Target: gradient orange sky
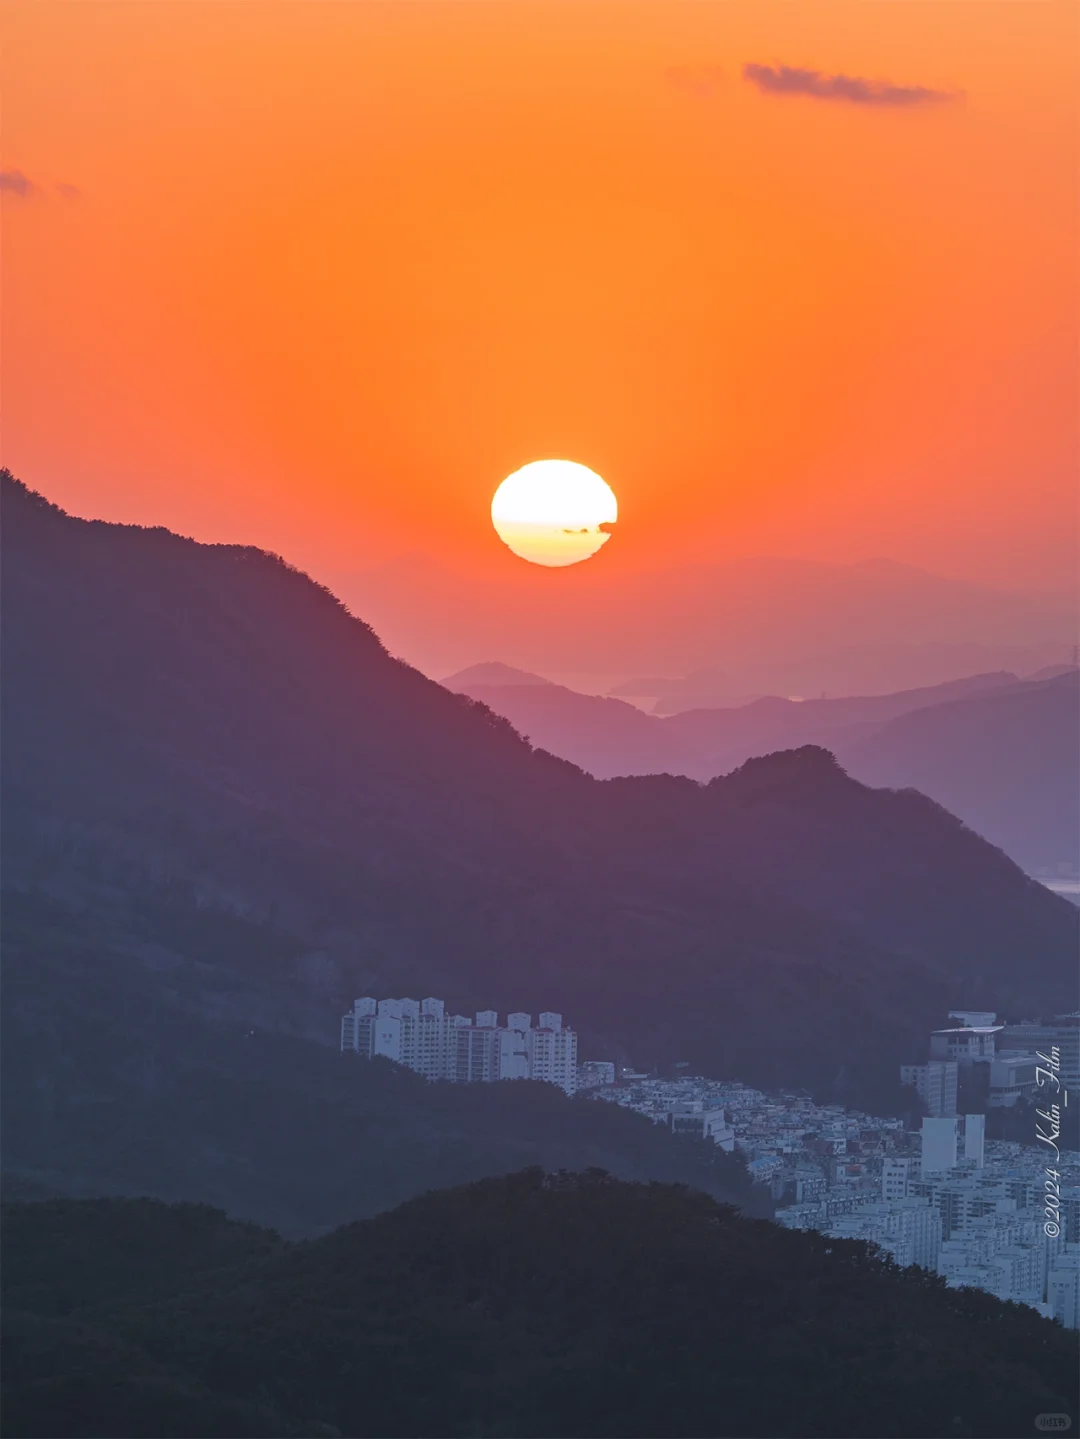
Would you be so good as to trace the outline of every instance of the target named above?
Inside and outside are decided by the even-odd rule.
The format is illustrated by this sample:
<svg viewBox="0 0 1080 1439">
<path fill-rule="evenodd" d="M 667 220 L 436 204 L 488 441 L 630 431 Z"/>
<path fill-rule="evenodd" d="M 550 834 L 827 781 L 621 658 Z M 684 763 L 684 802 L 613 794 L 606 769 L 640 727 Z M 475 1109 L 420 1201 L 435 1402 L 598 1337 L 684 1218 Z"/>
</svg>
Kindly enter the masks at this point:
<svg viewBox="0 0 1080 1439">
<path fill-rule="evenodd" d="M 848 560 L 879 554 L 999 585 L 1065 587 L 1076 574 L 1078 426 L 1078 13 L 1074 0 L 860 3 L 670 0 L 302 3 L 10 3 L 3 8 L 3 170 L 26 175 L 35 191 L 3 193 L 3 462 L 75 513 L 167 526 L 200 538 L 265 544 L 319 575 L 356 570 L 403 551 L 426 550 L 479 573 L 517 564 L 489 526 L 490 497 L 504 475 L 533 459 L 561 454 L 601 472 L 619 495 L 619 531 L 594 562 L 621 570 L 762 552 Z M 888 106 L 764 92 L 741 76 L 744 63 L 792 66 L 963 95 L 936 103 Z"/>
</svg>

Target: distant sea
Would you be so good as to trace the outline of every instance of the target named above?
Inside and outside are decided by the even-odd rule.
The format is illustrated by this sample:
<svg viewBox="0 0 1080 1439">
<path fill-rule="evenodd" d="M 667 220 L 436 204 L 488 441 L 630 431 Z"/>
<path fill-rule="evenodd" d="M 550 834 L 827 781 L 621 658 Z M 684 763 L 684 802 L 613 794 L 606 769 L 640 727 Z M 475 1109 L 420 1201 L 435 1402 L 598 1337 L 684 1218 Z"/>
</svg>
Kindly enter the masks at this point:
<svg viewBox="0 0 1080 1439">
<path fill-rule="evenodd" d="M 1080 878 L 1043 878 L 1038 881 L 1054 892 L 1080 906 Z"/>
</svg>

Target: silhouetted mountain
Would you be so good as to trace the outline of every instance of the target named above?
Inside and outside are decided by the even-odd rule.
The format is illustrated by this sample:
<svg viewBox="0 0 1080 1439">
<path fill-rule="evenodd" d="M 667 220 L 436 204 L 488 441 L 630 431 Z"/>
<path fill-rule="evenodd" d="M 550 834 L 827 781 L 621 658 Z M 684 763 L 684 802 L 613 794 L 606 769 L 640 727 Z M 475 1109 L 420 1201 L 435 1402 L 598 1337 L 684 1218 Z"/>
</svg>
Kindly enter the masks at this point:
<svg viewBox="0 0 1080 1439">
<path fill-rule="evenodd" d="M 840 757 L 852 774 L 870 784 L 894 787 L 913 787 L 931 795 L 988 840 L 1000 846 L 1031 871 L 1080 873 L 1080 673 L 1070 669 L 1056 677 L 927 708 L 896 718 L 873 733 L 839 748 Z"/>
<path fill-rule="evenodd" d="M 1042 681 L 1080 672 L 1075 664 L 1067 665 L 1063 664 L 1046 666 L 1024 677 L 1029 681 Z"/>
<path fill-rule="evenodd" d="M 550 680 L 496 661 L 477 664 L 447 677 L 441 681 L 445 687 L 455 692 L 466 692 L 471 685 L 546 687 L 552 684 Z"/>
<path fill-rule="evenodd" d="M 504 716 L 529 740 L 602 778 L 667 772 L 705 780 L 729 772 L 751 757 L 809 744 L 829 747 L 852 774 L 870 784 L 893 788 L 916 788 L 935 799 L 1033 873 L 1080 870 L 1080 821 L 1075 800 L 1080 784 L 1080 690 L 1075 669 L 1065 668 L 1054 679 L 1024 682 L 1007 673 L 977 676 L 950 684 L 889 695 L 795 702 L 771 696 L 735 709 L 690 710 L 665 717 L 652 717 L 617 699 L 582 695 L 552 684 L 541 689 L 458 681 L 454 686 Z"/>
<path fill-rule="evenodd" d="M 776 671 L 766 666 L 737 678 L 712 671 L 700 671 L 677 679 L 631 678 L 610 689 L 612 696 L 656 697 L 651 713 L 670 716 L 691 710 L 742 707 L 760 699 L 793 698 L 791 691 L 798 692 L 797 703 L 852 704 L 863 717 L 886 718 L 925 703 L 937 703 L 1018 681 L 1018 675 L 1009 671 L 971 672 L 961 678 L 919 684 L 912 688 L 875 688 L 860 696 L 844 690 L 830 698 L 819 690 L 829 681 L 832 664 L 855 666 L 851 657 L 802 656 L 802 673 Z M 949 646 L 940 663 L 947 672 L 971 663 L 953 652 L 958 648 Z M 894 653 L 881 656 L 886 668 L 892 663 L 902 677 L 906 667 Z M 739 700 L 731 698 L 734 686 L 753 686 L 757 692 Z M 927 667 L 913 656 L 912 663 L 916 669 Z"/>
<path fill-rule="evenodd" d="M 455 692 L 466 694 L 508 719 L 519 732 L 537 746 L 572 762 L 598 778 L 669 773 L 700 776 L 705 765 L 693 741 L 687 745 L 669 726 L 620 699 L 582 694 L 554 683 L 542 687 L 486 683 L 457 676 L 442 682 Z"/>
<path fill-rule="evenodd" d="M 425 1197 L 311 1243 L 294 1246 L 212 1210 L 126 1201 L 6 1206 L 4 1218 L 5 1433 L 25 1439 L 94 1436 L 417 1436 L 638 1436 L 642 1439 L 783 1436 L 793 1439 L 939 1439 L 943 1435 L 1009 1439 L 1026 1431 L 1036 1413 L 1075 1415 L 1075 1344 L 1059 1324 L 975 1290 L 948 1290 L 943 1280 L 918 1269 L 901 1270 L 863 1244 L 748 1220 L 692 1190 L 618 1183 L 601 1170 L 547 1175 L 536 1168 Z"/>
<path fill-rule="evenodd" d="M 922 795 L 875 792 L 848 778 L 824 750 L 809 748 L 758 760 L 707 786 L 668 776 L 601 782 L 525 743 L 506 721 L 389 657 L 372 632 L 325 591 L 275 557 L 239 546 L 202 546 L 166 532 L 75 520 L 6 478 L 4 501 L 4 859 L 7 884 L 57 897 L 150 974 L 157 993 L 191 1013 L 336 1041 L 338 1013 L 358 992 L 440 994 L 457 1010 L 558 1008 L 583 1032 L 590 1057 L 625 1055 L 647 1065 L 685 1059 L 696 1069 L 887 1106 L 899 1102 L 895 1068 L 950 1004 L 1057 1011 L 1070 1005 L 1077 914 Z M 96 982 L 91 968 L 64 967 L 41 938 L 18 961 L 53 977 L 54 1005 L 78 1011 Z M 244 919 L 234 948 L 219 924 Z M 47 1028 L 50 1017 L 35 1010 L 25 1023 Z M 141 1020 L 128 1013 L 113 1042 Z"/>
<path fill-rule="evenodd" d="M 663 773 L 684 774 L 697 779 L 710 779 L 732 770 L 752 757 L 812 744 L 835 748 L 867 733 L 893 717 L 961 695 L 993 691 L 1020 684 L 1015 675 L 1006 673 L 978 676 L 944 685 L 887 695 L 799 701 L 769 696 L 735 708 L 691 710 L 657 718 L 613 697 L 590 696 L 553 684 L 536 687 L 502 684 L 466 671 L 442 681 L 447 687 L 478 700 L 505 717 L 533 743 L 581 767 L 598 778 Z"/>
</svg>

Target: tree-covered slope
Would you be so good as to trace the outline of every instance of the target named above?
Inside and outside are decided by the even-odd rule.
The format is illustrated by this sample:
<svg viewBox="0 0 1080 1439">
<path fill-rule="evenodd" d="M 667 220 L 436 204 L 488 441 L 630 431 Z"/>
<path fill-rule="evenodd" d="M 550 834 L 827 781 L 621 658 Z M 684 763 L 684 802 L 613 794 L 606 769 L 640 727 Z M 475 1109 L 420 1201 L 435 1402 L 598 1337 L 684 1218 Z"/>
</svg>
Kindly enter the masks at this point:
<svg viewBox="0 0 1080 1439">
<path fill-rule="evenodd" d="M 63 900 L 113 951 L 136 956 L 161 995 L 205 1015 L 334 1040 L 338 1013 L 360 992 L 442 995 L 454 1009 L 559 1009 L 586 1037 L 594 1057 L 619 1054 L 646 1064 L 687 1059 L 695 1068 L 881 1105 L 896 1101 L 896 1069 L 950 1004 L 1030 1011 L 1069 1005 L 1078 914 L 922 796 L 873 791 L 848 778 L 825 751 L 809 749 L 763 758 L 708 786 L 666 775 L 601 783 L 529 745 L 502 720 L 397 661 L 330 594 L 276 558 L 246 547 L 200 545 L 169 533 L 72 519 L 7 476 L 3 479 L 4 867 L 7 885 Z M 93 974 L 72 966 L 54 1001 L 77 1012 Z M 56 957 L 42 939 L 17 946 L 9 965 L 48 969 Z"/>
<path fill-rule="evenodd" d="M 139 1195 L 209 1203 L 295 1236 L 309 1236 L 394 1206 L 422 1192 L 537 1164 L 549 1169 L 602 1166 L 623 1177 L 687 1182 L 756 1214 L 772 1212 L 768 1191 L 752 1183 L 740 1159 L 704 1142 L 673 1135 L 639 1115 L 537 1083 L 431 1084 L 401 1066 L 344 1055 L 316 1041 L 232 1021 L 209 1023 L 200 1013 L 206 983 L 178 959 L 166 970 L 147 968 L 145 954 L 125 952 L 86 934 L 76 916 L 24 897 L 7 896 L 0 1080 L 6 1194 L 91 1195 Z M 233 923 L 219 941 L 237 951 L 246 938 L 256 957 L 278 937 Z M 166 952 L 150 950 L 160 966 Z"/>
<path fill-rule="evenodd" d="M 1075 1355 L 1071 1337 L 1052 1321 L 977 1291 L 951 1291 L 925 1271 L 899 1269 L 861 1245 L 742 1218 L 701 1194 L 668 1185 L 625 1185 L 600 1172 L 546 1176 L 538 1168 L 428 1196 L 305 1245 L 288 1245 L 203 1211 L 120 1201 L 10 1206 L 5 1214 L 5 1434 L 11 1439 L 91 1435 L 340 1434 L 346 1436 L 643 1436 L 789 1436 L 793 1439 L 1009 1438 L 1029 1431 L 1036 1414 L 1074 1411 Z M 151 1250 L 155 1230 L 160 1249 L 185 1256 L 170 1275 L 157 1263 L 145 1272 L 132 1259 Z M 163 1397 L 148 1428 L 144 1393 L 156 1384 Z"/>
</svg>

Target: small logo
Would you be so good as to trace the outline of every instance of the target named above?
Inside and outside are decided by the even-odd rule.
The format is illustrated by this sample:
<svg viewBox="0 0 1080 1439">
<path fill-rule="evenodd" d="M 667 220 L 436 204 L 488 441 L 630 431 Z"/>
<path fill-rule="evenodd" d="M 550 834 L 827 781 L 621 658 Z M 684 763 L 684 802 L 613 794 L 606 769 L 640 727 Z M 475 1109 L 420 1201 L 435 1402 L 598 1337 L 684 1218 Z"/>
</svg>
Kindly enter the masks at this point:
<svg viewBox="0 0 1080 1439">
<path fill-rule="evenodd" d="M 1034 1424 L 1037 1429 L 1044 1432 L 1063 1433 L 1071 1429 L 1072 1421 L 1070 1415 L 1062 1413 L 1043 1413 L 1035 1417 Z"/>
</svg>

